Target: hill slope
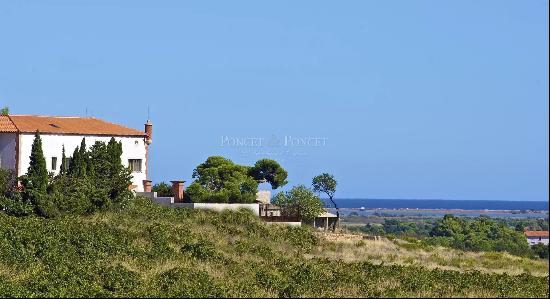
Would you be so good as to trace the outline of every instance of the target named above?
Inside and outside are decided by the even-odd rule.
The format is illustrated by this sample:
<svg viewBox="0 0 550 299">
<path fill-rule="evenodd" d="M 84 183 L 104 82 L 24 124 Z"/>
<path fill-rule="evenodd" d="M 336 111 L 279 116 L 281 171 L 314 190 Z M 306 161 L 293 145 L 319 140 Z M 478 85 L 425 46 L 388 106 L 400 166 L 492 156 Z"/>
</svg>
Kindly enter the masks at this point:
<svg viewBox="0 0 550 299">
<path fill-rule="evenodd" d="M 0 214 L 0 296 L 63 297 L 103 296 L 174 297 L 214 296 L 231 297 L 279 297 L 320 296 L 341 297 L 392 296 L 431 297 L 472 296 L 493 297 L 497 296 L 544 297 L 548 296 L 548 277 L 539 277 L 528 274 L 515 275 L 487 273 L 477 271 L 462 272 L 410 265 L 374 264 L 363 258 L 340 260 L 337 253 L 341 247 L 320 239 L 309 229 L 271 226 L 262 223 L 246 211 L 217 213 L 193 210 L 161 208 L 144 199 L 138 199 L 122 211 L 100 213 L 86 217 L 71 217 L 51 220 L 31 217 L 17 218 Z"/>
</svg>

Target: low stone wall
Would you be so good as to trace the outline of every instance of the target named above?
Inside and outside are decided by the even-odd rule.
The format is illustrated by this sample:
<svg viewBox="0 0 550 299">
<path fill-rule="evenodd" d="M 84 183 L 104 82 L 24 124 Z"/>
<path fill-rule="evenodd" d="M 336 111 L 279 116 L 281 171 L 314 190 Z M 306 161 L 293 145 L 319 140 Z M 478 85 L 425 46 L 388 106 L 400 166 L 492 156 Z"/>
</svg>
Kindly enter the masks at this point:
<svg viewBox="0 0 550 299">
<path fill-rule="evenodd" d="M 253 215 L 259 216 L 259 204 L 235 204 L 213 203 L 176 203 L 170 202 L 163 200 L 158 200 L 164 198 L 155 198 L 154 201 L 161 205 L 172 208 L 181 208 L 200 209 L 216 211 L 220 212 L 226 210 L 233 210 L 235 211 L 243 208 L 251 210 L 255 214 Z"/>
<path fill-rule="evenodd" d="M 259 204 L 255 203 L 251 204 L 240 204 L 218 203 L 175 203 L 173 197 L 157 197 L 157 192 L 138 192 L 135 194 L 142 196 L 148 197 L 154 202 L 163 206 L 174 208 L 180 208 L 203 209 L 216 211 L 233 210 L 238 210 L 244 208 L 252 210 L 253 214 L 259 217 Z"/>
<path fill-rule="evenodd" d="M 252 210 L 255 215 L 259 217 L 259 204 L 235 204 L 215 203 L 194 203 L 192 204 L 194 209 L 204 209 L 217 211 L 230 210 L 238 210 L 243 208 Z"/>
<path fill-rule="evenodd" d="M 281 225 L 296 226 L 300 226 L 303 224 L 300 222 L 265 222 L 263 223 L 270 224 Z"/>
</svg>

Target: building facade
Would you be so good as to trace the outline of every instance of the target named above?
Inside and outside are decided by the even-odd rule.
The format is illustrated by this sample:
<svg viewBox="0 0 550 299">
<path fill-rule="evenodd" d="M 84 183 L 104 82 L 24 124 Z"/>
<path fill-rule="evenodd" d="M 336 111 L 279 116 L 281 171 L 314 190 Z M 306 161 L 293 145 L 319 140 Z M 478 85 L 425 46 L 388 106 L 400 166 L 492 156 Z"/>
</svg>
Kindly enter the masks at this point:
<svg viewBox="0 0 550 299">
<path fill-rule="evenodd" d="M 42 145 L 48 171 L 55 174 L 59 173 L 61 164 L 62 150 L 64 146 L 66 157 L 70 159 L 75 148 L 79 146 L 84 137 L 88 148 L 98 141 L 107 143 L 113 137 L 122 144 L 123 153 L 121 157 L 122 163 L 132 171 L 132 189 L 136 191 L 143 191 L 143 181 L 148 179 L 148 156 L 149 146 L 152 141 L 152 124 L 148 121 L 145 125 L 145 131 L 136 130 L 95 118 L 87 117 L 64 117 L 17 115 L 0 116 L 0 167 L 13 170 L 17 176 L 25 175 L 29 166 L 31 150 L 34 139 L 35 132 L 39 130 L 42 141 Z"/>
<path fill-rule="evenodd" d="M 549 232 L 547 231 L 532 231 L 526 230 L 524 233 L 526 237 L 528 242 L 530 246 L 541 243 L 545 245 L 549 245 Z"/>
</svg>

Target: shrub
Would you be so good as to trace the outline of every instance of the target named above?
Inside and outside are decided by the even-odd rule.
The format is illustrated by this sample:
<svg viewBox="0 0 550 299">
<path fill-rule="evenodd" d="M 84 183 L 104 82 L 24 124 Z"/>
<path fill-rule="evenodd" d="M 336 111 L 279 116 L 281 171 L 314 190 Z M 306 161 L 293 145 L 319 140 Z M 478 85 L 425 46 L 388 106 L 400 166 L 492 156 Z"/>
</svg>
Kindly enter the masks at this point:
<svg viewBox="0 0 550 299">
<path fill-rule="evenodd" d="M 162 183 L 158 183 L 153 186 L 152 189 L 153 192 L 157 192 L 157 196 L 162 197 L 172 197 L 173 195 L 172 189 L 171 186 L 164 182 L 160 182 Z"/>
</svg>

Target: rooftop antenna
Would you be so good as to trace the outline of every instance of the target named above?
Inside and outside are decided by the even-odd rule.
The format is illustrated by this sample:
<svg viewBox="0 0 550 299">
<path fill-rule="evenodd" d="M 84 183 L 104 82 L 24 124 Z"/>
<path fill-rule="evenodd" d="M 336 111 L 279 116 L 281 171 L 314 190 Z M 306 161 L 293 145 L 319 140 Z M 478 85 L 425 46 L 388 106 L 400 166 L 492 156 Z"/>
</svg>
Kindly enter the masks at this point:
<svg viewBox="0 0 550 299">
<path fill-rule="evenodd" d="M 147 109 L 147 119 L 150 120 L 150 108 L 148 104 Z"/>
<path fill-rule="evenodd" d="M 87 119 L 88 116 L 88 109 L 86 106 L 85 111 L 85 115 Z"/>
</svg>

